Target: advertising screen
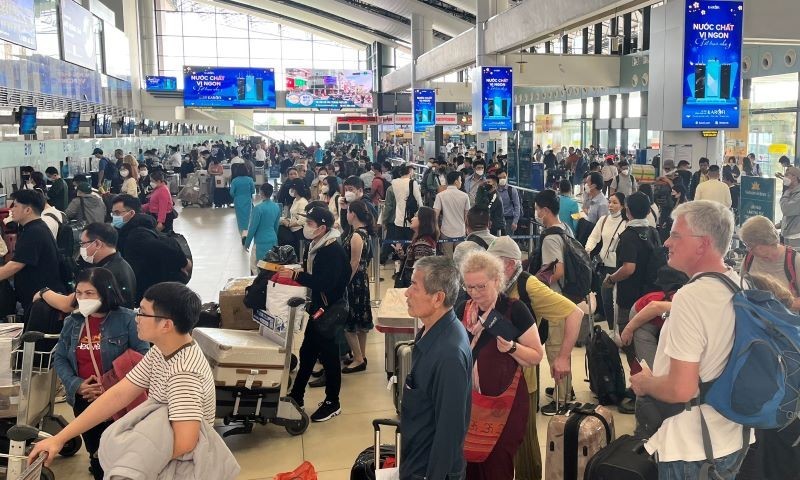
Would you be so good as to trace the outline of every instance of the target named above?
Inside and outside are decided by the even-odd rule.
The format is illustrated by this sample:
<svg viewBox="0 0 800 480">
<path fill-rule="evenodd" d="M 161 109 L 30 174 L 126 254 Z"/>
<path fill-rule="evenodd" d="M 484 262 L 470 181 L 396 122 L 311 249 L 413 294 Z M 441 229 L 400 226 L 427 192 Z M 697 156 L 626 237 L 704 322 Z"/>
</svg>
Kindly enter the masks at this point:
<svg viewBox="0 0 800 480">
<path fill-rule="evenodd" d="M 19 135 L 31 135 L 36 133 L 37 121 L 37 107 L 20 107 L 18 114 L 19 128 Z"/>
<path fill-rule="evenodd" d="M 687 1 L 685 19 L 682 128 L 739 128 L 739 108 L 741 89 L 740 83 L 743 18 L 743 1 Z"/>
<path fill-rule="evenodd" d="M 276 108 L 275 80 L 274 68 L 220 67 L 201 67 L 185 66 L 184 71 L 184 105 L 188 107 L 231 108 Z"/>
<path fill-rule="evenodd" d="M 372 108 L 373 104 L 372 94 L 373 76 L 371 71 L 335 70 L 290 68 L 286 72 L 286 108 L 298 108 L 332 110 L 338 110 L 348 108 Z"/>
<path fill-rule="evenodd" d="M 165 92 L 170 91 L 177 91 L 177 77 L 161 76 L 146 76 L 146 90 L 158 92 L 161 91 Z"/>
<path fill-rule="evenodd" d="M 413 114 L 414 132 L 419 133 L 425 132 L 427 127 L 431 127 L 436 125 L 436 97 L 435 90 L 429 89 L 415 89 L 413 92 L 413 108 L 414 106 Z"/>
<path fill-rule="evenodd" d="M 36 38 L 34 8 L 34 0 L 0 0 L 0 38 L 27 48 L 36 49 Z"/>
<path fill-rule="evenodd" d="M 66 119 L 66 134 L 70 135 L 79 134 L 80 123 L 81 117 L 80 112 L 68 112 Z"/>
<path fill-rule="evenodd" d="M 67 61 L 94 70 L 96 65 L 95 50 L 95 40 L 93 32 L 93 16 L 90 12 L 71 0 L 61 0 L 61 24 L 63 44 L 63 58 Z"/>
<path fill-rule="evenodd" d="M 481 131 L 512 131 L 513 89 L 512 69 L 508 67 L 481 67 L 482 108 L 482 122 Z"/>
<path fill-rule="evenodd" d="M 131 75 L 130 48 L 127 35 L 123 31 L 119 30 L 112 24 L 108 22 L 104 22 L 103 32 L 105 59 L 105 68 L 108 75 L 124 80 L 128 81 Z"/>
</svg>

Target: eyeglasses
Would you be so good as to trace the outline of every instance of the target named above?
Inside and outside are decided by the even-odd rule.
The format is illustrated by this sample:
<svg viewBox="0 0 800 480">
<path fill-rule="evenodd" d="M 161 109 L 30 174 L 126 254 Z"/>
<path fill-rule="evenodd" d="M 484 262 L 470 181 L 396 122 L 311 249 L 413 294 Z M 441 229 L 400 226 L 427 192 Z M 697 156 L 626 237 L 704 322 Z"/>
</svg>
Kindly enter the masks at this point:
<svg viewBox="0 0 800 480">
<path fill-rule="evenodd" d="M 681 238 L 688 237 L 695 237 L 697 238 L 706 237 L 707 235 L 692 234 L 682 235 L 674 231 L 670 233 L 670 238 L 674 240 L 680 240 Z"/>
<path fill-rule="evenodd" d="M 483 292 L 487 288 L 488 284 L 482 284 L 478 285 L 463 285 L 464 290 L 469 293 L 471 291 L 475 291 L 479 293 Z"/>
<path fill-rule="evenodd" d="M 92 243 L 96 240 L 88 240 L 86 241 L 79 241 L 79 245 L 82 246 L 84 246 Z"/>
<path fill-rule="evenodd" d="M 147 313 L 142 313 L 141 308 L 137 308 L 133 310 L 135 314 L 136 317 L 148 317 L 158 319 L 170 319 L 170 317 L 146 314 Z"/>
<path fill-rule="evenodd" d="M 110 212 L 114 215 L 118 216 L 122 216 L 128 213 L 128 211 L 123 211 L 113 210 Z"/>
</svg>

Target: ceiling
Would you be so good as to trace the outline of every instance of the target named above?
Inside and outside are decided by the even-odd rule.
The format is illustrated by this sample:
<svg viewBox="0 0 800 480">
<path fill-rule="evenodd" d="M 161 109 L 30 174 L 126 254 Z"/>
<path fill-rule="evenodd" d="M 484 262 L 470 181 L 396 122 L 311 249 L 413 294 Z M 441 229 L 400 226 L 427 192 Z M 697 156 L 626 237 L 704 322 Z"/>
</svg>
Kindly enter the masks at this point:
<svg viewBox="0 0 800 480">
<path fill-rule="evenodd" d="M 411 14 L 419 14 L 432 23 L 434 34 L 434 47 L 474 26 L 475 22 L 473 0 L 263 0 L 204 0 L 207 3 L 288 24 L 340 42 L 355 43 L 363 46 L 377 41 L 410 52 L 411 38 Z"/>
</svg>

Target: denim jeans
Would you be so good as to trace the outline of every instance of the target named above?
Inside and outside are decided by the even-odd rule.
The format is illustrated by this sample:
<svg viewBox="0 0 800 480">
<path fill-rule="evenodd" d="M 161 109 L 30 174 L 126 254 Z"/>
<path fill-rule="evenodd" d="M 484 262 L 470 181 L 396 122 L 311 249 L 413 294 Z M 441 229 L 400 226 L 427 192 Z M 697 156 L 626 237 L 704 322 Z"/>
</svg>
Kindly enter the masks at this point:
<svg viewBox="0 0 800 480">
<path fill-rule="evenodd" d="M 658 462 L 659 480 L 695 480 L 699 478 L 699 475 L 705 461 L 688 462 L 680 461 L 675 461 L 671 462 Z M 741 450 L 728 455 L 714 460 L 715 471 L 719 477 L 710 476 L 712 479 L 717 478 L 724 480 L 734 480 L 740 468 L 746 452 Z"/>
</svg>

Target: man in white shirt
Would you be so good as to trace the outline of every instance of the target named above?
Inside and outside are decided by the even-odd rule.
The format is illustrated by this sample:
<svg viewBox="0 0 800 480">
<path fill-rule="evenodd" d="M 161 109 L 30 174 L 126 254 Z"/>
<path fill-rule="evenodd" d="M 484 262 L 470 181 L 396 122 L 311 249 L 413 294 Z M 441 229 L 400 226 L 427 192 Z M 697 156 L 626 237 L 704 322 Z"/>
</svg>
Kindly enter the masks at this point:
<svg viewBox="0 0 800 480">
<path fill-rule="evenodd" d="M 460 172 L 449 172 L 446 179 L 447 183 L 447 188 L 436 195 L 433 207 L 438 217 L 442 215 L 441 232 L 443 240 L 463 238 L 466 234 L 466 221 L 467 213 L 470 208 L 470 200 L 468 195 L 464 192 L 460 190 L 462 181 L 462 177 Z M 445 241 L 442 245 L 442 251 L 447 257 L 452 259 L 455 243 Z"/>
<path fill-rule="evenodd" d="M 717 202 L 701 200 L 682 204 L 673 211 L 674 222 L 670 236 L 665 245 L 669 250 L 669 265 L 695 279 L 677 292 L 673 298 L 670 316 L 661 332 L 652 372 L 645 365 L 642 372 L 631 377 L 632 387 L 637 396 L 649 396 L 656 400 L 672 404 L 682 404 L 697 398 L 699 382 L 709 382 L 717 378 L 726 366 L 735 338 L 735 316 L 731 292 L 721 280 L 705 276 L 696 280 L 696 275 L 711 272 L 722 273 L 739 285 L 740 277 L 725 265 L 724 256 L 729 247 L 734 227 L 734 218 L 730 209 Z M 645 445 L 648 452 L 658 454 L 659 479 L 697 479 L 706 460 L 701 423 L 701 414 L 708 427 L 717 478 L 727 480 L 735 479 L 753 436 L 748 437 L 742 426 L 726 419 L 709 405 L 702 404 L 665 419 Z"/>
<path fill-rule="evenodd" d="M 423 205 L 419 182 L 413 180 L 414 167 L 411 165 L 404 165 L 401 168 L 402 177 L 392 180 L 392 188 L 395 199 L 395 214 L 394 223 L 398 237 L 392 239 L 411 240 L 413 233 L 410 227 L 410 220 L 407 220 L 406 213 L 407 200 L 412 193 L 419 207 Z M 413 192 L 410 194 L 410 185 L 413 185 Z"/>
<path fill-rule="evenodd" d="M 263 148 L 261 144 L 259 144 L 255 152 L 255 160 L 258 162 L 265 162 L 266 160 L 266 153 Z"/>
<path fill-rule="evenodd" d="M 50 201 L 46 201 L 45 208 L 42 212 L 41 217 L 52 233 L 54 239 L 57 239 L 58 230 L 65 220 L 65 216 L 63 212 L 57 209 L 48 202 Z"/>
<path fill-rule="evenodd" d="M 180 169 L 182 162 L 182 156 L 178 149 L 177 145 L 176 147 L 172 147 L 172 152 L 173 152 L 169 158 L 168 166 L 174 169 Z"/>
<path fill-rule="evenodd" d="M 720 180 L 720 167 L 717 165 L 711 165 L 708 170 L 708 180 L 698 185 L 695 194 L 694 200 L 708 200 L 720 203 L 728 208 L 732 207 L 732 200 L 730 192 L 730 187 Z"/>
</svg>

